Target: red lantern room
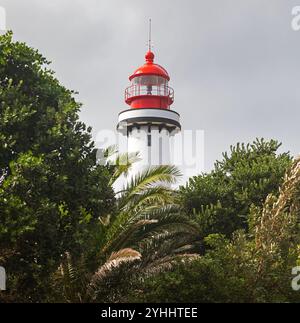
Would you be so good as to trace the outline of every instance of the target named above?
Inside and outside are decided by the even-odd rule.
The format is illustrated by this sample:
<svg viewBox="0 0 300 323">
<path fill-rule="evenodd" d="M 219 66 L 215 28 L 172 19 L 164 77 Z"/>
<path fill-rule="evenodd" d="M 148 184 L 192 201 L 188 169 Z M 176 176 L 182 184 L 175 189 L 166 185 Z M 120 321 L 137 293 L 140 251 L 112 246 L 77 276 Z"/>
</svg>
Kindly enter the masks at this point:
<svg viewBox="0 0 300 323">
<path fill-rule="evenodd" d="M 131 106 L 132 109 L 170 109 L 170 107 L 174 101 L 174 92 L 172 88 L 167 85 L 170 79 L 167 71 L 161 66 L 154 63 L 155 55 L 150 51 L 145 55 L 146 63 L 135 71 L 135 72 L 129 79 L 132 85 L 128 87 L 125 92 L 125 100 L 127 104 Z"/>
</svg>

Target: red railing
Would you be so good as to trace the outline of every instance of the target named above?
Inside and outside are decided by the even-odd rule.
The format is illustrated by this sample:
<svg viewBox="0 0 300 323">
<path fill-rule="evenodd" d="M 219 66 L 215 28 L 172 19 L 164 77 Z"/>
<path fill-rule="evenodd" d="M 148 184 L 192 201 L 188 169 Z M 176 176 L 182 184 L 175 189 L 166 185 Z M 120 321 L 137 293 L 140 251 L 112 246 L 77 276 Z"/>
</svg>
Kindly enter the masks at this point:
<svg viewBox="0 0 300 323">
<path fill-rule="evenodd" d="M 156 96 L 167 97 L 172 101 L 174 101 L 174 91 L 171 87 L 164 85 L 166 86 L 148 86 L 132 85 L 126 89 L 125 92 L 125 100 L 127 101 L 131 99 L 132 98 L 140 96 Z"/>
</svg>

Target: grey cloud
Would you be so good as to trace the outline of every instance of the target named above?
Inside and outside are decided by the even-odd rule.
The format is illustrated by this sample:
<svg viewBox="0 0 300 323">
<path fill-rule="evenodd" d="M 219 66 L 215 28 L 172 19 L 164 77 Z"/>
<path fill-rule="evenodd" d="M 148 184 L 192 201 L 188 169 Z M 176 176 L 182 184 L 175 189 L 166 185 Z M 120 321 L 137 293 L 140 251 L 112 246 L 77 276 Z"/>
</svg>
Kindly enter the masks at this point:
<svg viewBox="0 0 300 323">
<path fill-rule="evenodd" d="M 221 152 L 238 141 L 251 141 L 257 137 L 276 138 L 283 141 L 285 150 L 290 150 L 294 154 L 299 153 L 299 111 L 300 93 L 298 89 L 299 71 L 300 32 L 291 31 L 291 8 L 300 3 L 293 0 L 201 0 L 151 0 L 56 0 L 52 1 L 40 0 L 4 0 L 1 5 L 6 7 L 9 28 L 13 29 L 16 39 L 24 41 L 37 48 L 51 60 L 58 77 L 66 86 L 79 92 L 78 100 L 85 103 L 81 114 L 83 120 L 94 128 L 94 133 L 104 128 L 115 128 L 118 113 L 124 109 L 123 92 L 128 83 L 128 77 L 144 60 L 147 37 L 147 21 L 150 16 L 153 20 L 153 36 L 157 61 L 169 71 L 176 94 L 175 108 L 182 116 L 184 129 L 204 129 L 206 134 L 206 168 L 210 169 L 216 159 L 221 157 Z"/>
</svg>

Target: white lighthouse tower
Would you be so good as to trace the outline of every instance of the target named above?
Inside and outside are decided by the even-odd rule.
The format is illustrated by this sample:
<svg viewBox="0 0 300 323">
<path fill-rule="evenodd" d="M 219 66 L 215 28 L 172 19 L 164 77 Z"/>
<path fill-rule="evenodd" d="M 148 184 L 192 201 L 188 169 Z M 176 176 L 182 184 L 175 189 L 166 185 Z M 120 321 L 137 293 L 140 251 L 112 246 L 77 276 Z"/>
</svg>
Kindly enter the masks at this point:
<svg viewBox="0 0 300 323">
<path fill-rule="evenodd" d="M 133 165 L 132 173 L 129 175 L 134 176 L 150 166 L 156 166 L 172 164 L 172 139 L 177 133 L 181 131 L 180 116 L 177 112 L 170 109 L 174 101 L 174 91 L 169 85 L 170 78 L 168 72 L 161 66 L 154 63 L 154 55 L 150 47 L 145 57 L 146 61 L 144 65 L 137 69 L 129 79 L 132 84 L 125 90 L 125 102 L 131 107 L 119 114 L 118 131 L 127 137 L 127 146 L 126 148 L 128 153 L 139 153 L 140 161 Z"/>
</svg>

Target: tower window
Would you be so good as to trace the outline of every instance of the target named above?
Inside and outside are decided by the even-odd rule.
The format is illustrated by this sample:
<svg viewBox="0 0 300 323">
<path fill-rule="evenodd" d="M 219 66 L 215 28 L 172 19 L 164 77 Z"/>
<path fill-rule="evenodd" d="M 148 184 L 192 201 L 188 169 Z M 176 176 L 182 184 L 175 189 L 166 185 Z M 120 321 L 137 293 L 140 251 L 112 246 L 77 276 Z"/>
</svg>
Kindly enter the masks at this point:
<svg viewBox="0 0 300 323">
<path fill-rule="evenodd" d="M 148 135 L 148 147 L 151 147 L 152 145 L 152 136 L 150 135 Z"/>
<path fill-rule="evenodd" d="M 162 165 L 163 165 L 163 139 L 161 136 L 159 139 L 159 164 Z"/>
</svg>

